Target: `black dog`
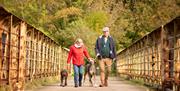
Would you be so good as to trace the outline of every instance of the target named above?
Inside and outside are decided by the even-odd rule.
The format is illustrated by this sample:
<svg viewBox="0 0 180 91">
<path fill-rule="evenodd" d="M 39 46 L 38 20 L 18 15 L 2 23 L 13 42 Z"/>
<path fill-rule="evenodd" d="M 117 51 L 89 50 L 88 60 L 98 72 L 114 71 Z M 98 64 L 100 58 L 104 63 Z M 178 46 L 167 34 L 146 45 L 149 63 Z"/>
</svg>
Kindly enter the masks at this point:
<svg viewBox="0 0 180 91">
<path fill-rule="evenodd" d="M 88 75 L 90 84 L 93 86 L 96 86 L 96 81 L 95 83 L 96 77 L 96 72 L 95 63 L 93 62 L 89 62 L 86 66 L 85 64 L 85 69 L 84 78 L 84 82 L 82 83 L 85 83 L 86 77 L 87 73 Z M 94 77 L 94 80 L 91 79 Z"/>
<path fill-rule="evenodd" d="M 67 70 L 63 69 L 63 71 L 62 69 L 60 73 L 61 77 L 61 82 L 60 86 L 64 86 L 62 87 L 67 86 L 67 80 L 68 74 Z M 63 85 L 63 83 L 64 83 L 64 84 Z"/>
</svg>

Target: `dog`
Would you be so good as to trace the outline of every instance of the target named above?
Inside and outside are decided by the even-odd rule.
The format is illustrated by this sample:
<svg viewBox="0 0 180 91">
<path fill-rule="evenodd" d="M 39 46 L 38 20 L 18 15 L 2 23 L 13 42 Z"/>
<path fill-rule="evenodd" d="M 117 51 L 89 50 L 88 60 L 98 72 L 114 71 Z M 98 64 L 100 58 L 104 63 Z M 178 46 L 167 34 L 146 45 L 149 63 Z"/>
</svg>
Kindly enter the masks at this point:
<svg viewBox="0 0 180 91">
<path fill-rule="evenodd" d="M 93 86 L 96 87 L 97 85 L 96 85 L 96 67 L 95 67 L 95 61 L 92 62 L 92 61 L 86 64 L 85 66 L 84 81 L 83 83 L 85 83 L 85 80 L 86 80 L 86 75 L 88 75 L 89 78 L 89 81 L 92 87 Z M 94 78 L 94 79 L 93 78 Z M 92 80 L 93 79 L 93 80 Z"/>
<path fill-rule="evenodd" d="M 60 86 L 64 87 L 67 86 L 67 82 L 68 74 L 67 70 L 63 69 L 62 71 L 61 69 L 60 76 L 61 76 L 60 79 L 61 81 Z"/>
</svg>

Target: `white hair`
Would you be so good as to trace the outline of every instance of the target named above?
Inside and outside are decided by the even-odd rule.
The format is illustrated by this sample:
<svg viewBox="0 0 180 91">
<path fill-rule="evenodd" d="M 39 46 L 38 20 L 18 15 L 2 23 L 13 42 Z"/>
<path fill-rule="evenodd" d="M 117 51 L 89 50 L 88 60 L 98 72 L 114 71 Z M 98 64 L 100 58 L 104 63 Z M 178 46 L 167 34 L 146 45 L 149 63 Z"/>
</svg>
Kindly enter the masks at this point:
<svg viewBox="0 0 180 91">
<path fill-rule="evenodd" d="M 83 43 L 83 40 L 81 38 L 77 38 L 75 41 L 75 43 Z"/>
<path fill-rule="evenodd" d="M 103 31 L 109 31 L 109 27 L 105 27 L 104 26 Z"/>
</svg>

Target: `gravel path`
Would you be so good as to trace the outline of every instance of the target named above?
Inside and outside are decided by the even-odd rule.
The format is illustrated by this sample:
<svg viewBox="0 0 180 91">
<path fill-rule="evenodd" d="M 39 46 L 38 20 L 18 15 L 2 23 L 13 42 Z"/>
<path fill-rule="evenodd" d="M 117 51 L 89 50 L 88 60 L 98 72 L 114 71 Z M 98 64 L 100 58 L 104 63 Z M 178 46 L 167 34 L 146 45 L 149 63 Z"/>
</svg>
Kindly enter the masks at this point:
<svg viewBox="0 0 180 91">
<path fill-rule="evenodd" d="M 118 78 L 112 77 L 109 80 L 109 86 L 107 87 L 90 87 L 88 81 L 86 81 L 86 83 L 81 87 L 75 88 L 73 82 L 72 78 L 71 80 L 68 80 L 68 86 L 64 87 L 60 87 L 59 84 L 60 83 L 51 85 L 44 86 L 38 89 L 34 90 L 25 90 L 28 91 L 151 91 L 146 88 L 138 85 L 133 84 L 129 84 L 125 81 L 120 80 L 116 79 Z M 97 84 L 101 83 L 100 82 L 98 78 L 97 82 L 98 80 Z"/>
</svg>

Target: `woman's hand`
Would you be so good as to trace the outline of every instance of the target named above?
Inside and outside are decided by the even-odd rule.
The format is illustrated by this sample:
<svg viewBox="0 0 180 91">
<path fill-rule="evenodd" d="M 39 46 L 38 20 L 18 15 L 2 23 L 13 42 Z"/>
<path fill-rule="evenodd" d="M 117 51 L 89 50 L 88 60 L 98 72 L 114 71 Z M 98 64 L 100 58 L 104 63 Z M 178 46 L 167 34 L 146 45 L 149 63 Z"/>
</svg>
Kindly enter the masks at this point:
<svg viewBox="0 0 180 91">
<path fill-rule="evenodd" d="M 89 62 L 94 63 L 94 59 L 92 58 L 88 58 Z"/>
<path fill-rule="evenodd" d="M 67 70 L 69 74 L 71 71 L 71 67 L 69 63 L 67 66 Z"/>
</svg>

